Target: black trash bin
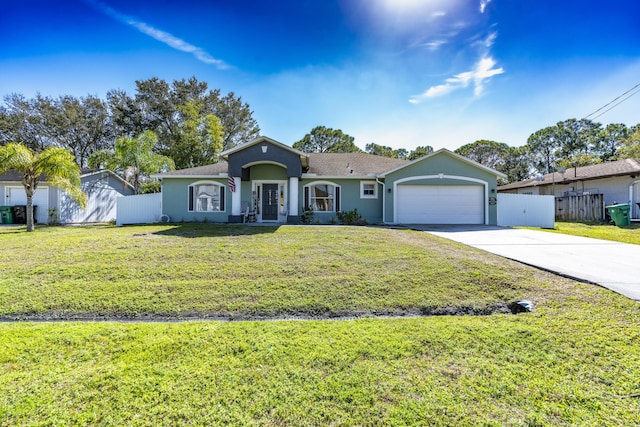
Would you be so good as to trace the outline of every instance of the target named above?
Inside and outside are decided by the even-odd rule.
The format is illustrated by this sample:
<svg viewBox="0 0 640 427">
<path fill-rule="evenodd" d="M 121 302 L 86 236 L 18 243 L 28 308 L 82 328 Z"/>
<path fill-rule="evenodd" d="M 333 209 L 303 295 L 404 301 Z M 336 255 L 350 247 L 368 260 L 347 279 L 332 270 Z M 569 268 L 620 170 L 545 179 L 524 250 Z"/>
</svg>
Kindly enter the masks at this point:
<svg viewBox="0 0 640 427">
<path fill-rule="evenodd" d="M 17 224 L 26 224 L 26 206 L 22 205 L 17 205 L 12 207 L 14 222 Z"/>
<path fill-rule="evenodd" d="M 27 209 L 26 205 L 17 205 L 12 207 L 14 220 L 14 223 L 19 224 L 26 224 L 27 214 Z M 36 217 L 37 207 L 35 204 L 33 207 L 34 223 L 37 223 Z"/>
</svg>

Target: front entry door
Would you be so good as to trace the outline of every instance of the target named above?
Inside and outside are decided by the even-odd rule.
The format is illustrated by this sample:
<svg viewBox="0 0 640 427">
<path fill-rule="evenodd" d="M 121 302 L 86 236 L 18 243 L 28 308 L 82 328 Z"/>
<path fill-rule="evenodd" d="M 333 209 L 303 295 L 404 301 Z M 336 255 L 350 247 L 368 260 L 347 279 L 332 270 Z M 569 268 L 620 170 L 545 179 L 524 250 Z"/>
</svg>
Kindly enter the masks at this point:
<svg viewBox="0 0 640 427">
<path fill-rule="evenodd" d="M 262 184 L 262 191 L 263 195 L 262 206 L 262 221 L 276 221 L 278 218 L 278 184 Z"/>
</svg>

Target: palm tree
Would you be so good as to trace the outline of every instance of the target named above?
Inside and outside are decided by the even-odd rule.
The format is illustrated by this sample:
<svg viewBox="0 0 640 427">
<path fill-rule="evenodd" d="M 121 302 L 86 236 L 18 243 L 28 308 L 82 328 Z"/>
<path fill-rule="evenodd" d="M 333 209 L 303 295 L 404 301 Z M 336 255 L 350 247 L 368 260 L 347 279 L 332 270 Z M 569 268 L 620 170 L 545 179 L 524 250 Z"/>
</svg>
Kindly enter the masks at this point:
<svg viewBox="0 0 640 427">
<path fill-rule="evenodd" d="M 136 194 L 139 193 L 141 183 L 152 173 L 162 172 L 174 169 L 174 163 L 171 158 L 154 153 L 153 149 L 158 140 L 157 135 L 152 131 L 145 131 L 135 138 L 121 137 L 117 139 L 113 150 L 101 150 L 93 153 L 89 159 L 89 166 L 93 168 L 100 167 L 104 167 L 122 175 L 125 180 L 133 185 Z"/>
<path fill-rule="evenodd" d="M 75 162 L 75 158 L 68 150 L 61 148 L 48 148 L 38 153 L 21 144 L 15 143 L 10 143 L 0 148 L 0 173 L 13 170 L 23 174 L 22 183 L 25 189 L 27 201 L 26 213 L 27 217 L 26 226 L 28 232 L 34 231 L 33 202 L 33 196 L 37 189 L 39 183 L 42 178 L 63 190 L 84 209 L 86 205 L 86 195 L 81 191 L 80 168 Z"/>
</svg>

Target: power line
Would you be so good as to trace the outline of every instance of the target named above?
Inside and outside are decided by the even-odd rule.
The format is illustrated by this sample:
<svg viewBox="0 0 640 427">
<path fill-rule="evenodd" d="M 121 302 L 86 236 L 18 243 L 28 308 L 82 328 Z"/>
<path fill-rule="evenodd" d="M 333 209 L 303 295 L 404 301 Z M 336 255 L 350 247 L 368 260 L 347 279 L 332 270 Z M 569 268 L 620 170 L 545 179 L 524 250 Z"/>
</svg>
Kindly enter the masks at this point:
<svg viewBox="0 0 640 427">
<path fill-rule="evenodd" d="M 607 107 L 620 99 L 631 92 L 640 87 L 640 82 L 633 87 L 620 95 L 608 103 L 583 118 L 586 119 L 594 115 Z M 606 110 L 591 119 L 594 119 L 601 116 L 612 109 L 619 105 L 640 91 L 640 89 L 632 93 L 628 96 Z"/>
<path fill-rule="evenodd" d="M 632 96 L 640 92 L 640 87 L 639 89 L 632 93 L 628 96 L 606 110 L 595 116 L 592 118 L 595 119 L 601 116 L 612 109 L 619 105 L 630 98 Z"/>
</svg>

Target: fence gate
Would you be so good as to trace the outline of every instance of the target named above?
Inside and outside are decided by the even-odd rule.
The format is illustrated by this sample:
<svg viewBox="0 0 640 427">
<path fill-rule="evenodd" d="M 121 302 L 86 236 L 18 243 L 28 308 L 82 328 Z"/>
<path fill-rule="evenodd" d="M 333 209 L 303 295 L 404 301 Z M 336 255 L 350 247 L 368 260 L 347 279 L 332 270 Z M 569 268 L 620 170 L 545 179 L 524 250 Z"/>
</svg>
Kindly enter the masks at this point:
<svg viewBox="0 0 640 427">
<path fill-rule="evenodd" d="M 497 199 L 498 225 L 503 226 L 525 226 L 545 228 L 554 228 L 555 224 L 554 215 L 554 203 L 553 196 L 499 193 Z"/>
<path fill-rule="evenodd" d="M 146 224 L 159 222 L 162 211 L 162 193 L 147 194 L 117 197 L 117 214 L 116 225 L 119 226 L 126 224 Z"/>
<path fill-rule="evenodd" d="M 584 195 L 577 195 L 557 197 L 555 205 L 555 215 L 557 220 L 567 220 L 593 222 L 604 220 L 604 198 L 603 194 L 586 194 Z"/>
</svg>

